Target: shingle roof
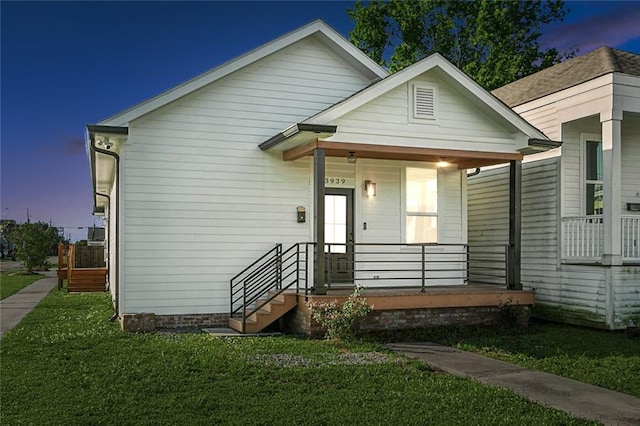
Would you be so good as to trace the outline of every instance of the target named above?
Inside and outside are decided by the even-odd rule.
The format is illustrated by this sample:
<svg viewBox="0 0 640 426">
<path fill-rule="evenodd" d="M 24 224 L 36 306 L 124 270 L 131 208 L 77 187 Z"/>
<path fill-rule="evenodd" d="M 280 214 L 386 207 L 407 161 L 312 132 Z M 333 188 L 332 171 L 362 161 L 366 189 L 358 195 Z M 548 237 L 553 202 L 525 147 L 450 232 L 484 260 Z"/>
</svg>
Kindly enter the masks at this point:
<svg viewBox="0 0 640 426">
<path fill-rule="evenodd" d="M 528 76 L 494 90 L 493 94 L 508 105 L 514 107 L 533 100 L 585 82 L 609 73 L 616 72 L 634 75 L 640 75 L 640 55 L 608 47 L 600 47 L 590 53 L 571 59 Z"/>
</svg>

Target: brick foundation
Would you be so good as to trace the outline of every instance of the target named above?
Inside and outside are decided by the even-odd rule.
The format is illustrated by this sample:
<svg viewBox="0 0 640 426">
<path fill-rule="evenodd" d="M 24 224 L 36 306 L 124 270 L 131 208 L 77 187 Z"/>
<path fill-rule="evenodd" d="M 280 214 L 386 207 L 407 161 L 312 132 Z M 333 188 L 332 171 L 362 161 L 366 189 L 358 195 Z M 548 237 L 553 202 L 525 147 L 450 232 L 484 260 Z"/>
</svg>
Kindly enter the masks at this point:
<svg viewBox="0 0 640 426">
<path fill-rule="evenodd" d="M 120 319 L 121 328 L 125 331 L 132 332 L 153 332 L 160 329 L 203 328 L 224 327 L 228 327 L 229 314 L 224 313 L 168 315 L 157 315 L 153 313 L 139 313 L 135 314 L 123 314 Z"/>
<path fill-rule="evenodd" d="M 496 306 L 481 306 L 477 307 L 439 308 L 375 310 L 368 315 L 360 327 L 363 330 L 377 331 L 382 330 L 401 330 L 444 326 L 497 325 L 503 318 L 501 308 Z M 307 307 L 299 305 L 297 309 L 284 316 L 283 326 L 285 331 L 315 337 L 321 337 L 324 333 L 323 328 L 311 318 L 311 312 Z M 527 321 L 529 314 L 529 306 L 522 306 L 523 310 L 521 321 Z"/>
</svg>

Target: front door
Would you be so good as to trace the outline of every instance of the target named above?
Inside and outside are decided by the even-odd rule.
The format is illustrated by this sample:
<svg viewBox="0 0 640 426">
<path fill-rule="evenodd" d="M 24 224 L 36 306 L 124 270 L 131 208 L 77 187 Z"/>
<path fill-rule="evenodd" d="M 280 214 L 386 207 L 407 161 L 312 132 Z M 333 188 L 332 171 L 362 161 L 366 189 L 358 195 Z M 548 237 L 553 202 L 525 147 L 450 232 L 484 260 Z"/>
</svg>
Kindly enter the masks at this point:
<svg viewBox="0 0 640 426">
<path fill-rule="evenodd" d="M 354 236 L 353 221 L 353 189 L 346 189 L 326 188 L 325 193 L 325 252 L 327 256 L 325 263 L 326 281 L 329 285 L 333 283 L 352 283 L 354 274 L 353 249 Z"/>
</svg>

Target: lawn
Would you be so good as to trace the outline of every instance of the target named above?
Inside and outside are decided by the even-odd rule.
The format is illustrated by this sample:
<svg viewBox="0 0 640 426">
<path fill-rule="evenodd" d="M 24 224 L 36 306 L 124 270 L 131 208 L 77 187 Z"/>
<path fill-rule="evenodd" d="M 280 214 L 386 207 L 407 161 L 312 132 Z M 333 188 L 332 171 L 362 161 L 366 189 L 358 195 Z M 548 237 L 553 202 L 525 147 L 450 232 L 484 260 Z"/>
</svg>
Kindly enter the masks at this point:
<svg viewBox="0 0 640 426">
<path fill-rule="evenodd" d="M 640 397 L 640 339 L 627 337 L 622 331 L 613 332 L 539 321 L 532 321 L 527 331 L 497 334 L 494 330 L 474 329 L 443 330 L 401 333 L 383 338 L 397 340 L 422 340 L 433 341 L 499 359 L 533 369 L 548 372 L 624 393 Z"/>
<path fill-rule="evenodd" d="M 45 277 L 43 274 L 24 274 L 24 271 L 10 271 L 0 273 L 0 300 L 4 299 L 16 293 L 25 287 Z"/>
<path fill-rule="evenodd" d="M 362 343 L 338 347 L 326 342 L 293 337 L 247 338 L 216 338 L 204 333 L 178 334 L 129 334 L 121 332 L 116 324 L 107 321 L 113 312 L 106 294 L 70 294 L 54 291 L 13 330 L 3 338 L 0 348 L 2 424 L 305 424 L 439 424 L 566 425 L 593 424 L 532 403 L 512 393 L 434 371 L 424 365 L 381 350 L 376 343 Z"/>
</svg>

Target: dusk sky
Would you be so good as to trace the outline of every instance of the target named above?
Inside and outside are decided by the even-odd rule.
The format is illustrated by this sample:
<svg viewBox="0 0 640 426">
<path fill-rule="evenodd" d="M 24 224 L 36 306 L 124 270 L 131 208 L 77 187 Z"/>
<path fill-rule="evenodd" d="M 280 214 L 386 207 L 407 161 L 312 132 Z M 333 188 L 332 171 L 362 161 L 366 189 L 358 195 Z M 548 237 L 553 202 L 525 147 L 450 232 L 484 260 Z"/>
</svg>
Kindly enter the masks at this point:
<svg viewBox="0 0 640 426">
<path fill-rule="evenodd" d="M 322 19 L 346 37 L 353 26 L 346 13 L 353 1 L 227 2 L 15 2 L 1 1 L 1 57 L 1 183 L 0 218 L 26 222 L 28 209 L 31 221 L 42 221 L 65 228 L 65 234 L 74 240 L 86 238 L 86 230 L 77 227 L 93 226 L 91 181 L 85 145 L 85 126 L 102 120 L 318 18 Z M 549 27 L 541 40 L 543 47 L 553 46 L 562 51 L 577 47 L 581 55 L 604 45 L 640 54 L 640 1 L 614 2 L 568 1 L 567 6 L 571 11 L 563 23 Z"/>
</svg>

